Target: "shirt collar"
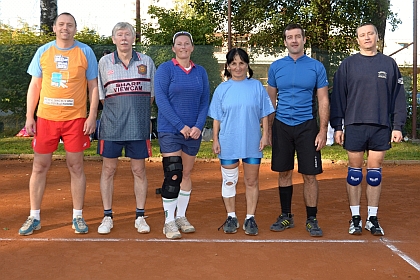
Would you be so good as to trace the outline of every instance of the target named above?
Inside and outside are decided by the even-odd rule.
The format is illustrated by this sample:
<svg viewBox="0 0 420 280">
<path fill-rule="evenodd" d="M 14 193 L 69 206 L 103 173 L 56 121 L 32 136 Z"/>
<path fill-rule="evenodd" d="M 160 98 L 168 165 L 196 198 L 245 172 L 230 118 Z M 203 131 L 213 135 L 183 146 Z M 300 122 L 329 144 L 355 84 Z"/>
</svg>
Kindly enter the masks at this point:
<svg viewBox="0 0 420 280">
<path fill-rule="evenodd" d="M 182 65 L 180 65 L 180 63 L 174 58 L 172 58 L 172 61 L 175 66 L 179 66 L 182 67 Z M 193 67 L 195 67 L 195 63 L 194 65 L 193 61 L 190 60 L 191 69 Z"/>
<path fill-rule="evenodd" d="M 132 60 L 136 61 L 140 61 L 140 57 L 135 50 L 132 50 L 132 57 L 130 61 Z M 123 62 L 119 59 L 117 50 L 113 52 L 113 53 L 115 64 L 120 63 L 121 63 Z"/>
</svg>

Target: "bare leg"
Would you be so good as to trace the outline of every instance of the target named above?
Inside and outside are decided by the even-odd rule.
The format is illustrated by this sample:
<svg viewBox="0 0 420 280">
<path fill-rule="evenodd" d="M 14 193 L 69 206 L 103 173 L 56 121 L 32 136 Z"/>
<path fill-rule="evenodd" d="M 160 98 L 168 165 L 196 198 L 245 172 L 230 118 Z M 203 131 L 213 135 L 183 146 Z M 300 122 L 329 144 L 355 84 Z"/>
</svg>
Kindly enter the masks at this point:
<svg viewBox="0 0 420 280">
<path fill-rule="evenodd" d="M 146 176 L 145 161 L 144 159 L 131 159 L 131 164 L 132 172 L 134 176 L 134 190 L 136 198 L 136 207 L 139 209 L 144 209 L 146 200 L 147 194 L 148 185 Z"/>
<path fill-rule="evenodd" d="M 34 152 L 34 158 L 32 172 L 29 184 L 31 210 L 39 210 L 41 206 L 42 200 L 46 185 L 46 179 L 47 173 L 50 167 L 52 159 L 52 153 L 46 154 L 41 154 Z"/>
<path fill-rule="evenodd" d="M 309 207 L 316 207 L 318 202 L 318 183 L 315 175 L 302 175 L 304 180 L 303 191 L 305 205 Z"/>
<path fill-rule="evenodd" d="M 118 162 L 118 158 L 109 158 L 103 157 L 103 162 L 100 183 L 100 187 L 102 199 L 104 210 L 107 210 L 112 208 L 113 195 L 114 183 L 113 181 Z"/>
<path fill-rule="evenodd" d="M 259 194 L 259 171 L 260 165 L 258 164 L 251 164 L 243 163 L 244 173 L 244 180 L 246 188 L 246 192 L 247 214 L 250 215 L 254 215 L 256 210 Z"/>
<path fill-rule="evenodd" d="M 73 201 L 73 205 L 74 209 L 79 210 L 83 209 L 84 201 L 86 186 L 86 179 L 84 171 L 84 153 L 80 152 L 76 153 L 66 152 L 66 159 L 71 178 L 71 190 Z"/>
</svg>

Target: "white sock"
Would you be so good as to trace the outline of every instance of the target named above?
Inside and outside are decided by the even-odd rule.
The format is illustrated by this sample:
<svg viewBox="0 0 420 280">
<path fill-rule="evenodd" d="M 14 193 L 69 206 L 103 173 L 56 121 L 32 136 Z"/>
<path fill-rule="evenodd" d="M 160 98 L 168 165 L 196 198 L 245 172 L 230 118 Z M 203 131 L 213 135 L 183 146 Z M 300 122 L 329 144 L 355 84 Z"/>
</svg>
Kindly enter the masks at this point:
<svg viewBox="0 0 420 280">
<path fill-rule="evenodd" d="M 230 216 L 233 218 L 237 217 L 236 216 L 236 212 L 228 212 L 227 214 L 228 218 Z"/>
<path fill-rule="evenodd" d="M 246 219 L 248 219 L 252 217 L 253 217 L 255 216 L 251 214 L 247 214 L 246 217 Z"/>
<path fill-rule="evenodd" d="M 185 217 L 187 207 L 188 207 L 189 202 L 190 198 L 191 190 L 189 191 L 180 190 L 178 198 L 177 206 L 177 210 L 176 217 Z"/>
<path fill-rule="evenodd" d="M 80 210 L 73 209 L 73 219 L 76 218 L 78 217 L 76 216 L 82 216 L 82 212 L 83 210 L 82 209 Z"/>
<path fill-rule="evenodd" d="M 378 207 L 368 206 L 368 219 L 372 216 L 377 216 Z"/>
<path fill-rule="evenodd" d="M 30 210 L 30 216 L 35 217 L 33 218 L 40 221 L 40 209 L 36 210 Z"/>
<path fill-rule="evenodd" d="M 353 217 L 354 216 L 359 215 L 360 217 L 360 205 L 355 205 L 357 206 L 350 206 L 350 209 Z"/>
<path fill-rule="evenodd" d="M 165 223 L 168 223 L 175 220 L 175 218 L 174 216 L 177 205 L 177 198 L 173 199 L 168 199 L 162 198 L 163 206 L 165 214 Z"/>
</svg>

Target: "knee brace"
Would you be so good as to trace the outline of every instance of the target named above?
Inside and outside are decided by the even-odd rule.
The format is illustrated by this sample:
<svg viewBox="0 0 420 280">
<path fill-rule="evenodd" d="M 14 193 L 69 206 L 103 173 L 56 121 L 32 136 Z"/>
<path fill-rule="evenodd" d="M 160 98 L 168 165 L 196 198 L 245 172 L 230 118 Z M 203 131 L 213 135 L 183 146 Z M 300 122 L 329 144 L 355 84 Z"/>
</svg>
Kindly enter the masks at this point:
<svg viewBox="0 0 420 280">
<path fill-rule="evenodd" d="M 171 156 L 169 157 L 163 157 L 162 164 L 163 162 L 164 177 L 164 181 L 162 187 L 162 194 L 161 192 L 162 197 L 170 199 L 177 198 L 180 190 L 180 185 L 182 181 L 182 170 L 183 172 L 182 158 L 179 156 Z"/>
<path fill-rule="evenodd" d="M 358 168 L 348 167 L 348 170 L 347 183 L 352 186 L 357 186 L 357 185 L 361 184 L 363 177 L 362 168 Z"/>
<path fill-rule="evenodd" d="M 234 197 L 236 194 L 236 186 L 238 179 L 239 170 L 238 167 L 237 167 L 233 169 L 227 169 L 223 167 L 221 167 L 222 179 L 222 197 L 227 197 L 225 198 Z"/>
<path fill-rule="evenodd" d="M 369 185 L 375 187 L 380 185 L 382 180 L 382 175 L 381 173 L 382 169 L 380 168 L 367 168 L 367 171 L 366 180 Z"/>
</svg>

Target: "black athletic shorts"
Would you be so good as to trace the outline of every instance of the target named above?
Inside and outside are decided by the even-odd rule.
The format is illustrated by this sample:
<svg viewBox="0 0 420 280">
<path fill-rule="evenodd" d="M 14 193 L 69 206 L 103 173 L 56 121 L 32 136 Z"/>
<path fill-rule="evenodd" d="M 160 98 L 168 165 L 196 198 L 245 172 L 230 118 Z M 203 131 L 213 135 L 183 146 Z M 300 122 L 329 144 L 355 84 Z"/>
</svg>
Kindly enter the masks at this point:
<svg viewBox="0 0 420 280">
<path fill-rule="evenodd" d="M 370 150 L 375 151 L 385 151 L 391 149 L 391 132 L 390 127 L 373 124 L 353 124 L 345 126 L 345 136 L 344 143 L 343 147 L 348 151 L 366 151 Z"/>
<path fill-rule="evenodd" d="M 272 163 L 271 167 L 272 171 L 283 172 L 295 169 L 294 168 L 294 160 L 295 152 L 297 153 L 298 165 L 298 172 L 307 175 L 316 175 L 322 173 L 322 168 L 321 155 L 320 151 L 316 151 L 315 140 L 319 130 L 316 119 L 310 120 L 296 126 L 289 126 L 276 119 L 275 118 L 272 129 Z"/>
</svg>

